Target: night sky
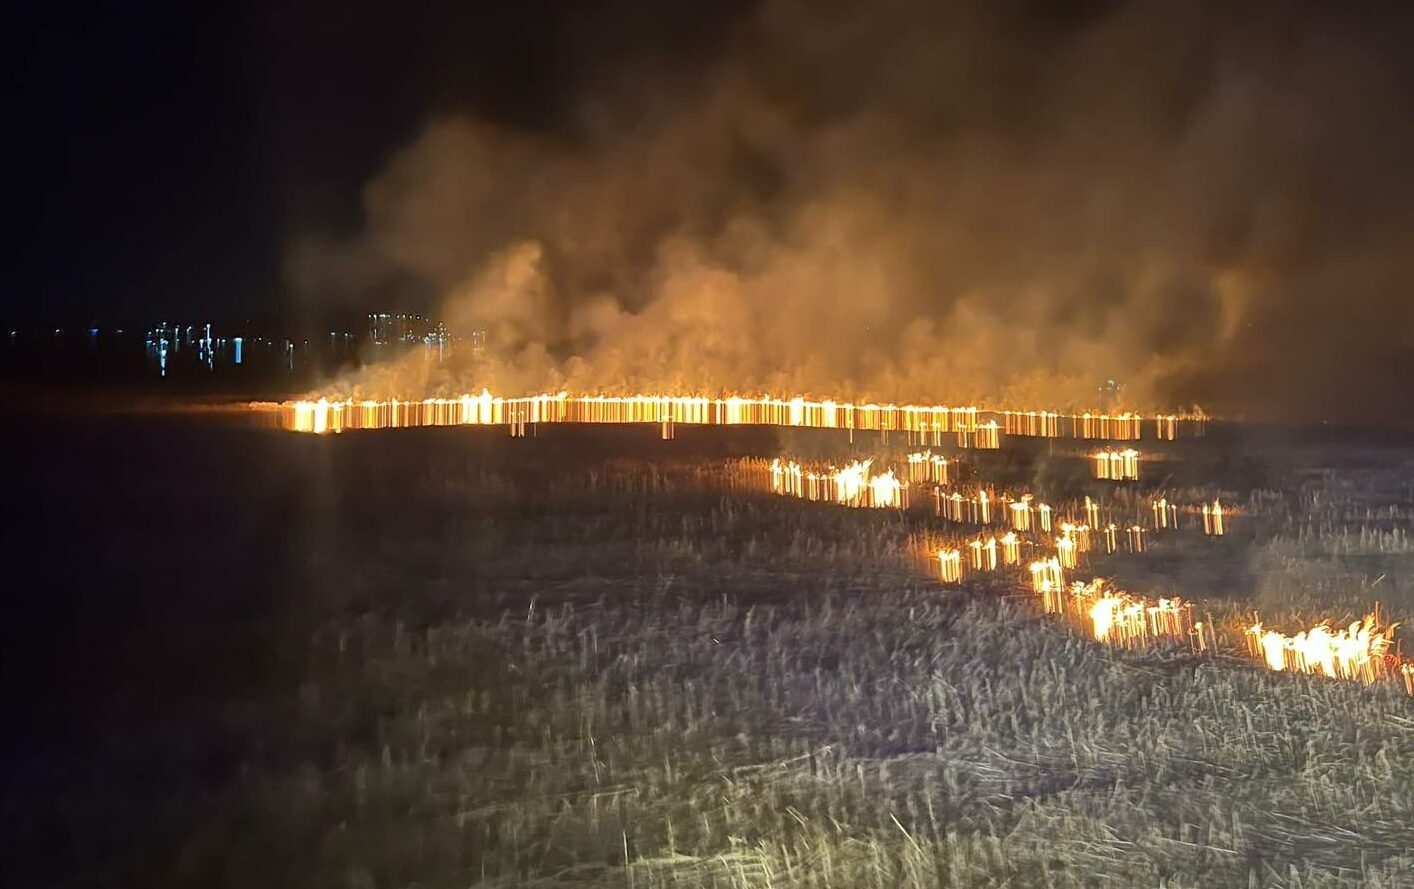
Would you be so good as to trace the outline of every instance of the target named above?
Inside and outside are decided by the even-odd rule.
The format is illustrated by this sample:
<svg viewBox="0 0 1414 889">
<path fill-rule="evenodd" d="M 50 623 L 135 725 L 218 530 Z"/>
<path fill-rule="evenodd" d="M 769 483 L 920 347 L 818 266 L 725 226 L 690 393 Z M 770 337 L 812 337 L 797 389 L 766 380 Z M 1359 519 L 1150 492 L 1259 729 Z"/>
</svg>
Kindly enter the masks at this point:
<svg viewBox="0 0 1414 889">
<path fill-rule="evenodd" d="M 901 398 L 932 386 L 1044 399 L 1114 375 L 1156 398 L 1254 414 L 1371 418 L 1412 403 L 1401 381 L 1414 371 L 1414 133 L 1411 7 L 1397 2 L 922 3 L 600 2 L 171 5 L 42 7 L 13 18 L 8 29 L 10 194 L 4 314 L 19 323 L 184 316 L 313 318 L 385 307 L 427 310 L 490 330 L 508 363 L 534 373 L 593 364 L 601 384 L 661 373 L 720 386 L 718 368 L 745 375 L 743 385 L 841 386 Z M 894 343 L 876 353 L 849 331 L 894 330 Z M 764 337 L 779 346 L 769 362 L 737 350 Z M 800 315 L 819 319 L 821 331 L 796 329 Z M 626 340 L 654 345 L 627 355 Z"/>
<path fill-rule="evenodd" d="M 72 8 L 47 5 L 26 11 L 7 37 L 11 112 L 19 118 L 7 138 L 15 175 L 6 210 L 15 244 L 5 274 L 5 309 L 10 316 L 35 321 L 176 313 L 280 313 L 294 297 L 281 275 L 286 241 L 306 233 L 344 235 L 361 225 L 361 188 L 431 116 L 456 111 L 534 131 L 555 131 L 583 72 L 635 54 L 672 54 L 678 63 L 702 52 L 735 20 L 740 2 L 675 3 L 671 15 L 646 15 L 657 3 L 535 0 L 515 3 L 428 2 L 410 5 L 330 2 L 222 4 L 94 4 Z"/>
</svg>

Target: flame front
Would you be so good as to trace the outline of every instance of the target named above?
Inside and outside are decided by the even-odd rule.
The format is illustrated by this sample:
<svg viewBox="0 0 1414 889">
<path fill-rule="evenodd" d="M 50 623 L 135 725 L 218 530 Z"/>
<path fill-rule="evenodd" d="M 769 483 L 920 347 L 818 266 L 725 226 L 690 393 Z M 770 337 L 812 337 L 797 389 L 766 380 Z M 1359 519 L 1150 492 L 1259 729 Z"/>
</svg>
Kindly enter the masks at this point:
<svg viewBox="0 0 1414 889">
<path fill-rule="evenodd" d="M 815 471 L 808 471 L 797 462 L 776 458 L 769 464 L 770 486 L 772 493 L 815 501 L 831 502 L 850 507 L 887 508 L 903 509 L 908 506 L 908 489 L 895 475 L 892 469 L 877 475 L 872 473 L 872 460 L 855 461 L 842 468 L 831 467 Z"/>
<path fill-rule="evenodd" d="M 1397 625 L 1380 626 L 1374 613 L 1337 631 L 1326 622 L 1290 636 L 1264 627 L 1259 620 L 1246 628 L 1252 653 L 1272 671 L 1298 672 L 1340 679 L 1353 679 L 1368 684 L 1396 670 L 1397 662 L 1388 655 L 1393 645 L 1393 631 Z M 1397 667 L 1408 686 L 1411 665 L 1403 664 Z"/>
<path fill-rule="evenodd" d="M 1103 480 L 1137 480 L 1139 473 L 1139 453 L 1131 447 L 1122 451 L 1106 450 L 1092 454 L 1095 478 Z"/>
<path fill-rule="evenodd" d="M 1140 414 L 1072 414 L 1043 411 L 986 410 L 942 405 L 859 404 L 832 399 L 814 400 L 803 397 L 717 397 L 658 394 L 594 395 L 545 394 L 507 398 L 486 391 L 449 398 L 366 400 L 320 398 L 253 407 L 278 409 L 283 427 L 296 431 L 322 434 L 357 429 L 463 425 L 505 425 L 518 433 L 529 423 L 661 423 L 667 436 L 673 425 L 760 425 L 905 432 L 922 444 L 941 445 L 949 433 L 960 447 L 999 449 L 1003 434 L 1027 437 L 1062 437 L 1110 440 L 1136 440 L 1142 438 L 1145 419 Z M 1200 415 L 1153 415 L 1153 437 L 1165 440 L 1177 437 L 1180 420 L 1193 425 L 1195 434 L 1201 434 L 1207 417 Z"/>
</svg>

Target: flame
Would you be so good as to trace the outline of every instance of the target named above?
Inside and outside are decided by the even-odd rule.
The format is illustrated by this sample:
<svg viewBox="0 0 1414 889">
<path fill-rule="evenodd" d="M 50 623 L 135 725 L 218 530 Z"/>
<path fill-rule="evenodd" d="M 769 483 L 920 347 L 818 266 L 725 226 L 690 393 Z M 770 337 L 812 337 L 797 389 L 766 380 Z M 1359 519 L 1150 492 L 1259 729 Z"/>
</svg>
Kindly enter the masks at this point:
<svg viewBox="0 0 1414 889">
<path fill-rule="evenodd" d="M 895 477 L 894 472 L 890 469 L 882 475 L 872 476 L 867 482 L 870 492 L 870 505 L 876 508 L 900 508 L 904 505 L 903 500 L 903 484 Z"/>
<path fill-rule="evenodd" d="M 1052 438 L 1059 437 L 1060 421 L 1060 414 L 1046 411 L 1013 411 L 1009 410 L 1004 412 L 1003 431 L 1009 435 Z"/>
<path fill-rule="evenodd" d="M 1061 589 L 1064 585 L 1064 575 L 1062 566 L 1058 558 L 1053 557 L 1049 559 L 1032 562 L 1029 566 L 1032 582 L 1033 591 L 1042 594 Z"/>
<path fill-rule="evenodd" d="M 958 583 L 961 579 L 961 555 L 958 549 L 939 550 L 937 554 L 939 562 L 941 580 L 946 583 Z"/>
<path fill-rule="evenodd" d="M 935 489 L 933 493 L 935 515 L 960 524 L 991 524 L 993 520 L 993 506 L 999 502 L 1010 504 L 1008 496 L 1004 494 L 999 497 L 993 491 L 981 490 L 964 495 L 960 490 L 947 493 L 940 489 Z"/>
<path fill-rule="evenodd" d="M 1118 415 L 1094 414 L 1087 412 L 1080 416 L 1081 430 L 1080 437 L 1088 439 L 1135 440 L 1142 437 L 1142 419 L 1138 414 L 1124 413 Z"/>
<path fill-rule="evenodd" d="M 1105 480 L 1137 480 L 1139 472 L 1139 453 L 1132 448 L 1119 451 L 1107 449 L 1093 454 L 1095 478 Z"/>
<path fill-rule="evenodd" d="M 1145 551 L 1145 529 L 1139 525 L 1133 525 L 1126 530 L 1128 550 L 1132 553 L 1141 553 Z"/>
<path fill-rule="evenodd" d="M 1101 643 L 1126 647 L 1145 645 L 1164 639 L 1189 642 L 1196 650 L 1206 650 L 1209 645 L 1204 624 L 1192 620 L 1192 605 L 1178 598 L 1152 599 L 1111 588 L 1104 579 L 1095 579 L 1089 583 L 1075 582 L 1069 586 L 1044 584 L 1039 591 L 1045 613 L 1059 615 L 1071 623 L 1084 628 L 1091 637 Z"/>
<path fill-rule="evenodd" d="M 935 455 L 930 451 L 909 453 L 907 457 L 908 469 L 908 481 L 915 483 L 925 483 L 947 484 L 949 479 L 949 461 L 941 455 Z"/>
<path fill-rule="evenodd" d="M 1189 619 L 1191 607 L 1177 598 L 1150 600 L 1129 594 L 1105 591 L 1096 598 L 1089 611 L 1092 633 L 1096 641 L 1116 645 L 1131 646 L 1162 637 L 1180 639 L 1189 635 L 1192 630 Z"/>
<path fill-rule="evenodd" d="M 1099 527 L 1100 523 L 1099 506 L 1087 495 L 1085 498 L 1084 507 L 1086 515 L 1086 524 L 1092 527 Z"/>
<path fill-rule="evenodd" d="M 1029 532 L 1031 528 L 1031 521 L 1032 511 L 1031 507 L 1032 495 L 1027 494 L 1020 499 L 1009 504 L 1012 528 L 1016 531 Z"/>
<path fill-rule="evenodd" d="M 1340 630 L 1333 630 L 1327 622 L 1289 636 L 1264 627 L 1258 620 L 1245 629 L 1253 655 L 1263 661 L 1268 670 L 1298 672 L 1340 679 L 1353 679 L 1369 684 L 1391 672 L 1395 661 L 1389 656 L 1396 624 L 1380 627 L 1376 613 L 1372 613 Z M 1398 667 L 1407 685 L 1410 681 L 1410 664 Z"/>
<path fill-rule="evenodd" d="M 821 471 L 808 471 L 797 462 L 775 458 L 769 466 L 770 488 L 773 493 L 816 501 L 826 501 L 852 507 L 885 508 L 906 508 L 908 504 L 907 488 L 895 475 L 892 469 L 877 475 L 871 472 L 872 460 L 855 461 L 842 468 L 831 467 Z"/>
<path fill-rule="evenodd" d="M 982 571 L 992 571 L 998 568 L 998 542 L 994 536 L 984 541 L 981 537 L 969 542 L 968 546 L 970 551 L 970 563 L 973 570 Z"/>
<path fill-rule="evenodd" d="M 1160 498 L 1151 502 L 1151 509 L 1154 519 L 1154 528 L 1159 529 L 1177 528 L 1177 506 L 1171 503 L 1165 498 Z"/>
<path fill-rule="evenodd" d="M 1204 525 L 1204 534 L 1211 536 L 1221 536 L 1225 533 L 1223 508 L 1219 500 L 1215 499 L 1211 506 L 1205 503 L 1201 509 Z"/>
<path fill-rule="evenodd" d="M 860 404 L 832 399 L 727 396 L 718 397 L 651 394 L 571 396 L 564 392 L 511 398 L 495 396 L 485 389 L 478 395 L 465 394 L 450 398 L 364 400 L 320 398 L 277 404 L 283 426 L 294 431 L 320 433 L 360 429 L 455 425 L 502 425 L 521 435 L 529 423 L 660 423 L 668 437 L 674 425 L 762 425 L 905 432 L 921 443 L 941 445 L 945 434 L 954 433 L 960 446 L 990 449 L 1000 448 L 1002 435 L 1059 437 L 1063 434 L 1085 439 L 1136 440 L 1142 437 L 1142 417 L 1137 414 L 1066 414 L 1045 411 L 983 410 L 973 406 Z M 1195 434 L 1203 433 L 1204 416 L 1155 415 L 1155 436 L 1166 439 L 1176 436 L 1179 419 L 1191 424 Z"/>
<path fill-rule="evenodd" d="M 1007 565 L 1017 565 L 1020 561 L 1020 541 L 1015 532 L 1009 532 L 999 539 L 1003 563 Z"/>
</svg>

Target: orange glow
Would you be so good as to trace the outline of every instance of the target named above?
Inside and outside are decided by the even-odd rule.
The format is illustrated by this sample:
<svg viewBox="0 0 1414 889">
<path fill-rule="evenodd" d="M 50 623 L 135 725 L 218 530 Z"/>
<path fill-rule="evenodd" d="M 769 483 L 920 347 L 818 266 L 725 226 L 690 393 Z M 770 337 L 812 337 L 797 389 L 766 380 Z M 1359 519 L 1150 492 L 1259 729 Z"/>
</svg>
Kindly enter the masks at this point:
<svg viewBox="0 0 1414 889">
<path fill-rule="evenodd" d="M 325 433 L 359 429 L 462 425 L 499 425 L 523 435 L 527 425 L 543 423 L 637 423 L 661 425 L 667 437 L 675 425 L 762 425 L 905 432 L 919 443 L 941 444 L 941 435 L 955 432 L 959 446 L 991 449 L 1000 448 L 1002 435 L 1060 437 L 1065 429 L 1075 438 L 1110 440 L 1139 440 L 1142 417 L 1137 414 L 1066 414 L 1042 411 L 1010 411 L 936 405 L 857 404 L 835 400 L 813 400 L 805 398 L 684 396 L 663 394 L 597 395 L 542 394 L 508 399 L 485 391 L 448 398 L 365 400 L 319 398 L 272 405 L 251 405 L 257 409 L 276 409 L 284 427 L 298 432 Z M 1200 435 L 1205 417 L 1182 417 Z M 1166 438 L 1166 422 L 1155 416 L 1157 434 Z M 1177 435 L 1178 417 L 1170 417 L 1173 435 Z"/>
<path fill-rule="evenodd" d="M 1033 591 L 1042 594 L 1060 590 L 1064 587 L 1064 574 L 1061 563 L 1058 558 L 1053 557 L 1047 560 L 1032 562 L 1029 566 L 1032 582 Z"/>
<path fill-rule="evenodd" d="M 1055 438 L 1060 436 L 1060 415 L 1054 412 L 1040 411 L 1004 411 L 1003 430 L 1008 435 Z"/>
<path fill-rule="evenodd" d="M 1151 509 L 1154 519 L 1154 528 L 1159 529 L 1177 529 L 1177 506 L 1168 502 L 1166 498 L 1161 498 L 1151 502 Z"/>
<path fill-rule="evenodd" d="M 870 508 L 906 508 L 908 504 L 908 490 L 891 469 L 882 474 L 871 473 L 872 460 L 855 461 L 842 468 L 829 467 L 818 471 L 807 471 L 797 462 L 775 458 L 770 465 L 770 486 L 773 493 L 816 501 L 834 502 L 844 506 Z"/>
<path fill-rule="evenodd" d="M 1221 536 L 1225 535 L 1224 512 L 1220 501 L 1215 499 L 1212 505 L 1204 504 L 1201 509 L 1204 523 L 1204 534 L 1211 536 Z"/>
<path fill-rule="evenodd" d="M 958 583 L 961 579 L 961 555 L 959 550 L 939 550 L 937 554 L 939 562 L 941 580 L 945 583 Z"/>
<path fill-rule="evenodd" d="M 1060 527 L 1061 537 L 1074 543 L 1074 550 L 1077 554 L 1090 552 L 1092 546 L 1091 539 L 1091 530 L 1088 525 L 1076 525 L 1069 522 L 1063 522 Z"/>
<path fill-rule="evenodd" d="M 997 539 L 993 537 L 984 541 L 980 538 L 970 541 L 968 545 L 970 552 L 970 562 L 972 569 L 980 571 L 985 570 L 989 571 L 996 570 L 998 566 Z"/>
<path fill-rule="evenodd" d="M 928 483 L 947 484 L 949 480 L 949 461 L 941 455 L 936 455 L 929 451 L 911 453 L 907 456 L 908 478 L 909 483 Z"/>
<path fill-rule="evenodd" d="M 1003 563 L 1007 565 L 1017 565 L 1020 561 L 1020 540 L 1014 532 L 1009 532 L 999 539 Z"/>
<path fill-rule="evenodd" d="M 1094 414 L 1087 412 L 1080 416 L 1080 437 L 1086 439 L 1127 440 L 1139 440 L 1142 436 L 1142 418 L 1139 414 L 1123 413 L 1118 415 Z"/>
<path fill-rule="evenodd" d="M 1134 525 L 1127 529 L 1127 544 L 1130 553 L 1141 553 L 1145 551 L 1145 538 L 1146 534 L 1145 529 L 1138 525 Z"/>
<path fill-rule="evenodd" d="M 948 493 L 936 488 L 933 493 L 935 515 L 960 524 L 991 524 L 993 520 L 993 511 L 999 501 L 997 495 L 993 492 L 982 490 L 966 494 L 959 491 Z"/>
<path fill-rule="evenodd" d="M 1092 454 L 1095 478 L 1105 480 L 1137 480 L 1139 472 L 1139 453 L 1131 448 L 1120 451 L 1106 450 Z"/>
<path fill-rule="evenodd" d="M 1343 629 L 1333 630 L 1327 622 L 1289 636 L 1266 628 L 1258 620 L 1245 629 L 1251 653 L 1273 671 L 1298 672 L 1341 679 L 1353 679 L 1369 684 L 1393 672 L 1396 661 L 1389 656 L 1396 625 L 1380 626 L 1376 614 L 1370 614 Z M 1398 668 L 1408 686 L 1410 664 L 1404 664 Z"/>
<path fill-rule="evenodd" d="M 1090 609 L 1093 637 L 1100 642 L 1124 646 L 1131 646 L 1162 637 L 1181 639 L 1189 635 L 1191 607 L 1177 599 L 1162 598 L 1156 601 L 1148 600 L 1121 593 L 1106 592 L 1097 599 Z"/>
<path fill-rule="evenodd" d="M 1192 605 L 1177 598 L 1150 599 L 1111 588 L 1105 580 L 1097 579 L 1088 583 L 1076 582 L 1067 587 L 1045 588 L 1040 592 L 1046 613 L 1059 615 L 1085 632 L 1098 642 L 1125 647 L 1145 645 L 1164 639 L 1189 643 L 1197 651 L 1207 650 L 1209 644 L 1203 624 L 1192 620 Z"/>
<path fill-rule="evenodd" d="M 1085 498 L 1084 507 L 1086 515 L 1086 524 L 1092 527 L 1099 527 L 1100 523 L 1099 506 L 1087 495 Z"/>
<path fill-rule="evenodd" d="M 1032 511 L 1031 506 L 1032 496 L 1028 494 L 1023 496 L 1021 500 L 1015 501 L 1009 504 L 1012 528 L 1017 531 L 1026 532 L 1031 531 L 1031 521 Z"/>
</svg>

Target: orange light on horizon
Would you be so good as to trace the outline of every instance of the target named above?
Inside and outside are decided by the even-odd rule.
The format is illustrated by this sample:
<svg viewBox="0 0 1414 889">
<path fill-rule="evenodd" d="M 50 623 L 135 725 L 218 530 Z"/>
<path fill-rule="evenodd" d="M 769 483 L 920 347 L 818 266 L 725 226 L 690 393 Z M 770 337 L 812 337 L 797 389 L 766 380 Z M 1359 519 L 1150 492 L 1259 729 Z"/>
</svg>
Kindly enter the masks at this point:
<svg viewBox="0 0 1414 889">
<path fill-rule="evenodd" d="M 932 405 L 858 404 L 835 399 L 724 396 L 649 394 L 572 396 L 565 392 L 519 397 L 495 396 L 483 388 L 481 394 L 411 399 L 358 400 L 325 396 L 273 405 L 250 404 L 253 409 L 276 409 L 285 429 L 319 434 L 357 429 L 458 425 L 502 425 L 521 435 L 528 425 L 543 423 L 636 423 L 660 425 L 669 438 L 675 425 L 764 425 L 868 431 L 905 431 L 914 442 L 940 444 L 943 433 L 956 433 L 960 447 L 999 449 L 1002 434 L 1035 437 L 1060 437 L 1063 419 L 1069 423 L 1072 435 L 1088 439 L 1139 440 L 1141 414 L 1070 414 L 1048 411 L 983 410 L 979 408 Z M 1183 417 L 1196 424 L 1195 433 L 1201 435 L 1206 416 Z M 1177 435 L 1177 417 L 1170 417 L 1173 434 Z M 1164 425 L 1160 415 L 1155 415 L 1155 422 Z"/>
</svg>

